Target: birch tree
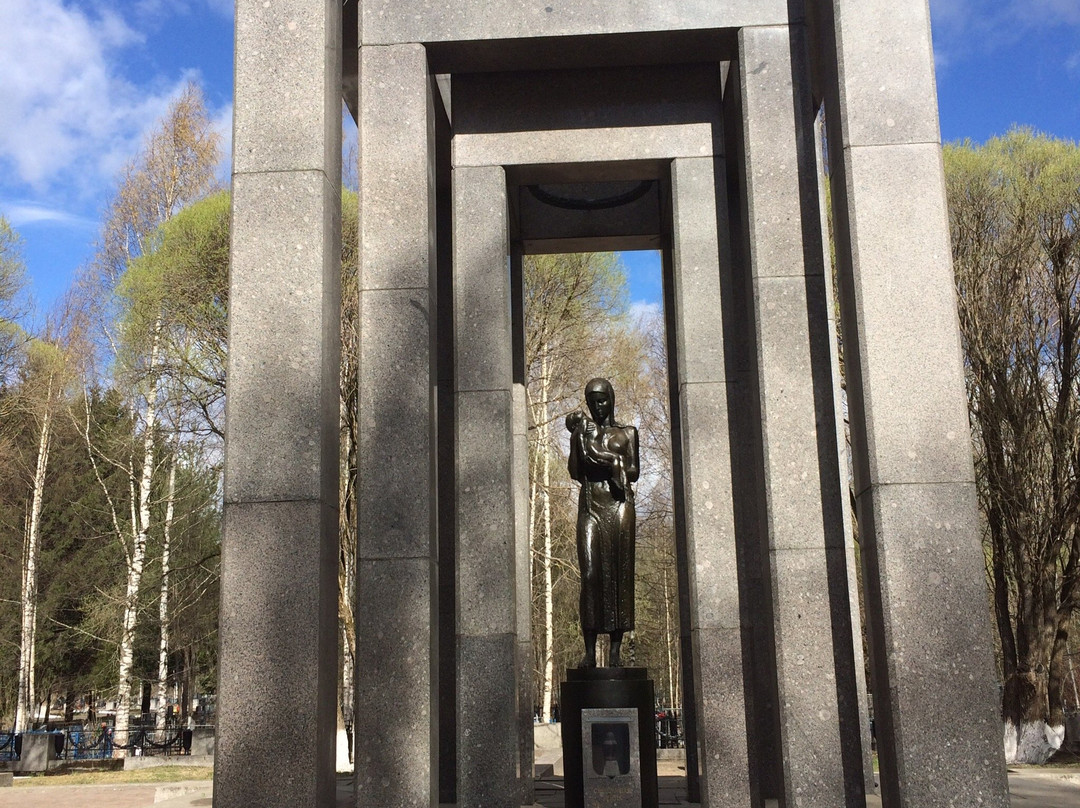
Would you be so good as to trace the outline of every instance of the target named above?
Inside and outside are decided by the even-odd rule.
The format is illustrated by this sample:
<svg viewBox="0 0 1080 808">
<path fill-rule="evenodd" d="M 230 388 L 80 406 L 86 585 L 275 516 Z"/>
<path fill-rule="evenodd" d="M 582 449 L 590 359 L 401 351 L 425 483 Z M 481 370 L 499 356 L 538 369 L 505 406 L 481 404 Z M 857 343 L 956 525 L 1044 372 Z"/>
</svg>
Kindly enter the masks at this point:
<svg viewBox="0 0 1080 808">
<path fill-rule="evenodd" d="M 21 730 L 32 727 L 37 702 L 35 685 L 39 595 L 39 564 L 42 539 L 42 516 L 46 493 L 46 482 L 56 422 L 65 404 L 72 373 L 72 350 L 78 342 L 78 321 L 71 316 L 70 298 L 66 297 L 61 300 L 45 325 L 42 337 L 29 340 L 25 345 L 25 358 L 17 393 L 10 401 L 28 416 L 27 422 L 33 425 L 36 448 L 33 458 L 22 554 L 20 600 L 20 641 L 18 691 L 15 724 Z"/>
<path fill-rule="evenodd" d="M 1064 740 L 1063 692 L 1070 619 L 1080 606 L 1080 146 L 1018 128 L 977 148 L 971 142 L 948 147 L 945 153 L 950 222 L 969 398 L 970 422 L 975 445 L 977 489 L 984 522 L 984 544 L 1002 660 L 1004 740 L 1008 762 L 1044 763 Z"/>
<path fill-rule="evenodd" d="M 339 707 L 341 720 L 346 730 L 350 763 L 354 747 L 352 731 L 354 711 L 356 640 L 354 616 L 357 538 L 357 457 L 359 434 L 358 406 L 359 394 L 358 374 L 359 320 L 359 298 L 358 265 L 359 240 L 358 201 L 355 192 L 346 190 L 342 194 L 341 360 L 339 378 L 340 455 L 339 462 L 339 585 L 338 611 L 341 634 L 341 678 L 339 684 Z M 355 158 L 348 164 L 356 165 Z"/>
<path fill-rule="evenodd" d="M 159 338 L 162 349 L 158 365 L 162 384 L 171 391 L 170 400 L 183 410 L 181 429 L 189 439 L 206 440 L 219 448 L 223 433 L 227 333 L 230 196 L 223 190 L 186 207 L 161 227 L 151 252 L 130 263 L 119 287 L 130 312 L 141 312 L 144 334 L 149 313 L 160 320 Z M 340 507 L 339 610 L 342 652 L 342 672 L 339 694 L 342 720 L 347 729 L 351 726 L 355 639 L 353 620 L 356 533 L 357 359 L 358 314 L 356 268 L 358 233 L 356 193 L 346 190 L 342 194 L 342 355 L 339 379 L 339 402 L 341 441 L 339 488 Z"/>
<path fill-rule="evenodd" d="M 112 296 L 125 272 L 137 259 L 151 254 L 161 229 L 181 208 L 204 195 L 214 187 L 214 172 L 220 158 L 217 134 L 212 130 L 199 87 L 190 83 L 170 108 L 157 129 L 150 134 L 139 154 L 126 166 L 106 217 L 96 264 L 98 282 L 111 300 L 123 302 Z M 133 655 L 139 596 L 151 523 L 151 487 L 157 460 L 155 441 L 158 435 L 160 408 L 164 322 L 161 308 L 145 300 L 147 307 L 105 312 L 116 315 L 119 329 L 106 328 L 107 341 L 118 357 L 120 374 L 132 392 L 131 405 L 140 422 L 142 440 L 133 445 L 128 465 L 130 472 L 130 540 L 123 542 L 127 575 L 122 612 L 117 693 L 116 732 L 124 740 L 128 728 L 131 705 Z"/>
<path fill-rule="evenodd" d="M 168 695 L 168 663 L 170 647 L 170 611 L 169 613 L 171 542 L 172 525 L 175 513 L 177 459 L 174 452 L 169 468 L 161 554 L 161 581 L 159 601 L 159 617 L 160 633 L 158 659 L 157 701 L 158 709 L 155 718 L 155 731 L 162 732 L 166 726 Z"/>
<path fill-rule="evenodd" d="M 20 732 L 33 728 L 35 708 L 37 703 L 35 689 L 35 660 L 38 596 L 38 560 L 41 537 L 41 517 L 55 409 L 62 385 L 60 363 L 56 347 L 46 342 L 33 342 L 31 346 L 28 364 L 29 370 L 24 392 L 37 427 L 37 448 L 23 550 L 21 576 L 21 610 L 18 690 L 15 724 L 15 731 Z"/>
</svg>

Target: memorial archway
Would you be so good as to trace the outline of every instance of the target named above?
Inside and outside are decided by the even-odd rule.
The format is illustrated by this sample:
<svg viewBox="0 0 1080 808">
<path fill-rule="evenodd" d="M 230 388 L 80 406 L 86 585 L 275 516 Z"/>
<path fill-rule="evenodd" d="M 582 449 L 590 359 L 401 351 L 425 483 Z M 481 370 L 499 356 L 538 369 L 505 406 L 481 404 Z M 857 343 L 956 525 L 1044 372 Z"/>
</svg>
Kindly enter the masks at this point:
<svg viewBox="0 0 1080 808">
<path fill-rule="evenodd" d="M 517 707 L 522 681 L 522 405 L 516 389 L 513 266 L 542 241 L 621 246 L 653 238 L 664 251 L 681 497 L 683 556 L 703 803 L 758 806 L 765 796 L 827 808 L 861 805 L 868 780 L 843 464 L 815 118 L 823 102 L 828 123 L 855 484 L 862 533 L 883 795 L 920 804 L 977 793 L 988 805 L 1007 805 L 995 707 L 989 625 L 968 619 L 984 598 L 951 275 L 925 2 L 817 1 L 539 5 L 369 0 L 335 3 L 238 1 L 232 268 L 216 805 L 331 805 L 336 656 L 337 276 L 340 156 L 339 99 L 343 93 L 360 126 L 360 426 L 356 766 L 358 805 L 433 805 L 453 781 L 458 804 L 512 806 L 527 800 L 531 703 Z M 528 189 L 538 186 L 555 199 L 600 182 L 651 188 L 604 218 L 569 218 Z M 267 769 L 263 738 L 311 752 L 287 767 Z"/>
</svg>

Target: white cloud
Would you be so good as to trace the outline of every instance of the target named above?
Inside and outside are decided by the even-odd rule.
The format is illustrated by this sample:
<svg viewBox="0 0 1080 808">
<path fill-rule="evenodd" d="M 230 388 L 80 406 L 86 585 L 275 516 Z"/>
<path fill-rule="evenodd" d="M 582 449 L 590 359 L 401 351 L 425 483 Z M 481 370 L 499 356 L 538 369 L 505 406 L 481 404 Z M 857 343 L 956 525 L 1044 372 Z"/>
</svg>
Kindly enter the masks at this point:
<svg viewBox="0 0 1080 808">
<path fill-rule="evenodd" d="M 939 72 L 975 56 L 984 56 L 1024 41 L 1034 41 L 1046 32 L 1056 29 L 1080 26 L 1080 0 L 930 0 L 933 28 L 933 41 L 935 64 Z M 1069 72 L 1073 72 L 1069 65 L 1063 65 Z"/>
<path fill-rule="evenodd" d="M 1080 2 L 1076 0 L 930 0 L 934 29 L 935 48 L 947 61 L 953 54 L 960 55 L 976 50 L 991 52 L 1004 43 L 1013 42 L 1036 31 L 1063 25 L 1080 25 Z"/>
<path fill-rule="evenodd" d="M 219 14 L 226 19 L 233 19 L 235 12 L 235 0 L 205 0 L 207 7 L 211 10 Z"/>
<path fill-rule="evenodd" d="M 153 20 L 160 20 L 177 14 L 202 13 L 209 11 L 227 19 L 232 19 L 235 11 L 235 0 L 125 0 L 132 13 L 147 24 L 151 24 Z"/>
<path fill-rule="evenodd" d="M 229 103 L 218 110 L 217 114 L 214 115 L 211 124 L 212 129 L 220 136 L 220 150 L 223 158 L 218 168 L 218 180 L 227 185 L 231 172 L 232 137 L 233 133 L 233 104 Z"/>
<path fill-rule="evenodd" d="M 66 191 L 90 191 L 111 178 L 137 146 L 144 130 L 161 115 L 180 82 L 151 91 L 133 85 L 120 74 L 119 54 L 142 41 L 142 36 L 114 11 L 98 5 L 93 13 L 57 0 L 5 0 L 0 5 L 0 104 L 4 121 L 0 131 L 0 164 L 8 176 L 6 183 L 21 182 L 40 193 L 62 182 Z"/>
<path fill-rule="evenodd" d="M 97 227 L 97 221 L 60 209 L 52 208 L 35 203 L 10 203 L 0 207 L 4 210 L 6 217 L 14 227 L 20 228 L 26 225 L 42 223 L 53 223 L 88 229 L 93 229 Z"/>
<path fill-rule="evenodd" d="M 1080 24 L 1080 4 L 1075 0 L 1014 0 L 1014 14 L 1023 17 L 1033 17 L 1036 23 L 1049 24 Z"/>
<path fill-rule="evenodd" d="M 929 0 L 935 21 L 946 24 L 954 24 L 967 18 L 970 12 L 970 0 Z"/>
<path fill-rule="evenodd" d="M 1071 75 L 1080 77 L 1080 50 L 1073 53 L 1066 59 L 1065 64 L 1066 71 Z"/>
<path fill-rule="evenodd" d="M 1009 3 L 1002 0 L 930 0 L 932 17 L 935 60 L 937 67 L 941 68 L 975 51 L 993 51 L 1003 42 L 1017 33 L 1009 23 Z"/>
<path fill-rule="evenodd" d="M 647 322 L 658 317 L 662 316 L 662 304 L 658 301 L 653 301 L 640 300 L 631 302 L 629 309 L 630 318 L 635 322 Z"/>
</svg>

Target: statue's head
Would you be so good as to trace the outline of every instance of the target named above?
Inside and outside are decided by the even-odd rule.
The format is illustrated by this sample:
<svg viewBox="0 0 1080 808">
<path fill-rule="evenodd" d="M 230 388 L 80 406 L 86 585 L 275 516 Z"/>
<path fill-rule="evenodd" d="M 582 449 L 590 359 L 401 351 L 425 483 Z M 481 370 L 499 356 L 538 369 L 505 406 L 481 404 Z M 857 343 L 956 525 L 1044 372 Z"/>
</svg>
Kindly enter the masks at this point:
<svg viewBox="0 0 1080 808">
<path fill-rule="evenodd" d="M 605 424 L 613 422 L 614 418 L 615 399 L 613 387 L 607 379 L 601 378 L 594 378 L 587 383 L 585 390 L 585 397 L 593 418 L 598 424 Z"/>
</svg>

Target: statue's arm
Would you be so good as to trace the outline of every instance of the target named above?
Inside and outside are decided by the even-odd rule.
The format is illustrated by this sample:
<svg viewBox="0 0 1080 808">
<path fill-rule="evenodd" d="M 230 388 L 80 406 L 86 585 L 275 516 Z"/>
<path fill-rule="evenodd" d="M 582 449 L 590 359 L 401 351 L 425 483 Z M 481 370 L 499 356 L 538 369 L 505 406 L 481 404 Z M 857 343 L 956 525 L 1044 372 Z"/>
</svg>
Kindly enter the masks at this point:
<svg viewBox="0 0 1080 808">
<path fill-rule="evenodd" d="M 627 479 L 630 483 L 637 482 L 639 475 L 639 441 L 638 430 L 632 426 L 628 426 L 627 429 L 630 434 L 630 442 L 627 460 L 626 471 Z"/>
<path fill-rule="evenodd" d="M 569 455 L 568 462 L 568 471 L 571 478 L 579 482 L 584 480 L 584 470 L 582 467 L 582 459 L 586 450 L 585 444 L 584 431 L 579 420 L 575 425 L 571 434 Z"/>
</svg>

